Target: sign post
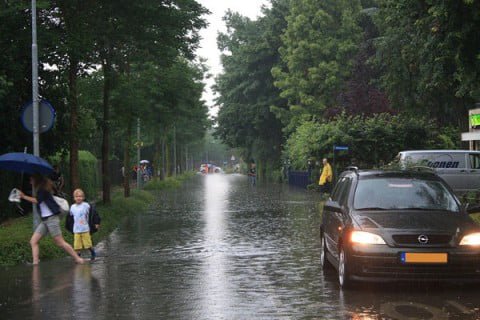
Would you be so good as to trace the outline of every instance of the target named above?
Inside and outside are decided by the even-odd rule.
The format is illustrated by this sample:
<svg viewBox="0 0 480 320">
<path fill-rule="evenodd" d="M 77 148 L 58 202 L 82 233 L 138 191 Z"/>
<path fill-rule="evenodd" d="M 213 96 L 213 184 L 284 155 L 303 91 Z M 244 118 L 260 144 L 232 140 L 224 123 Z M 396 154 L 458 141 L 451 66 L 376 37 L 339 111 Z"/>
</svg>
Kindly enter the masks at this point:
<svg viewBox="0 0 480 320">
<path fill-rule="evenodd" d="M 32 12 L 32 44 L 31 48 L 32 56 L 32 89 L 33 111 L 33 155 L 40 157 L 39 140 L 39 123 L 38 100 L 39 100 L 38 93 L 38 58 L 37 39 L 36 16 L 37 15 L 36 8 L 36 0 L 31 0 Z M 37 211 L 37 206 L 33 204 L 33 229 L 35 230 L 36 226 L 40 223 L 40 220 Z M 34 187 L 31 194 L 36 198 L 36 191 Z"/>
<path fill-rule="evenodd" d="M 337 176 L 337 174 L 335 164 L 335 157 L 336 151 L 348 151 L 349 149 L 349 147 L 347 146 L 341 146 L 333 145 L 333 158 L 332 162 L 334 174 L 335 180 Z"/>
</svg>

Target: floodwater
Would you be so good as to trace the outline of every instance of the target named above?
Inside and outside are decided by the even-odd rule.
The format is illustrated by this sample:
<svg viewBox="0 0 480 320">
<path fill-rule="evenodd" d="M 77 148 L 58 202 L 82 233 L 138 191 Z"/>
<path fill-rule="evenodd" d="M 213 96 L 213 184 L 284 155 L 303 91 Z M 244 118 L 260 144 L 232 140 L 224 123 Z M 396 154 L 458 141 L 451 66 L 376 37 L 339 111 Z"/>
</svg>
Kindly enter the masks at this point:
<svg viewBox="0 0 480 320">
<path fill-rule="evenodd" d="M 250 186 L 243 175 L 210 175 L 197 177 L 178 190 L 159 194 L 150 211 L 127 219 L 108 239 L 97 245 L 99 257 L 94 263 L 76 265 L 68 258 L 42 262 L 38 267 L 22 266 L 0 269 L 0 319 L 480 319 L 480 292 L 476 286 L 428 285 L 417 283 L 406 285 L 366 285 L 350 291 L 340 290 L 334 272 L 323 273 L 319 265 L 319 249 L 320 199 L 318 194 L 278 185 L 264 185 Z"/>
</svg>

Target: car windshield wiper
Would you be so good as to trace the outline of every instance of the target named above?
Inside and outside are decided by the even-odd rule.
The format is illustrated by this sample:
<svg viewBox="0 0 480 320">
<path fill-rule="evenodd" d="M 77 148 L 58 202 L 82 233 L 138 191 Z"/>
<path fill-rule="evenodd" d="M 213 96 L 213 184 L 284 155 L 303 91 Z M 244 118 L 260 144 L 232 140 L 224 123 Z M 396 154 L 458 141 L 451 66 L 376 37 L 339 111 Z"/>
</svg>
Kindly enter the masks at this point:
<svg viewBox="0 0 480 320">
<path fill-rule="evenodd" d="M 356 210 L 361 211 L 376 210 L 389 210 L 388 208 L 378 207 L 365 207 L 361 208 L 356 208 Z"/>
</svg>

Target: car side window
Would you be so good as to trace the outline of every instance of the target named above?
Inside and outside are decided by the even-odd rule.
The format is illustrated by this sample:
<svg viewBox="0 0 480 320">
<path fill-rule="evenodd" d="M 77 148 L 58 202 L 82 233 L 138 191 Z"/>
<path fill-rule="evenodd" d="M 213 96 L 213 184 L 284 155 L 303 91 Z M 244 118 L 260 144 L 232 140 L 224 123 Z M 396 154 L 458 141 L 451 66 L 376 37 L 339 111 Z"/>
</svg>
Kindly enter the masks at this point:
<svg viewBox="0 0 480 320">
<path fill-rule="evenodd" d="M 348 197 L 348 193 L 351 183 L 351 178 L 346 177 L 342 177 L 339 181 L 332 195 L 332 200 L 336 201 L 341 205 L 345 205 Z"/>
<path fill-rule="evenodd" d="M 480 154 L 469 154 L 470 163 L 471 167 L 471 169 L 480 169 Z"/>
<path fill-rule="evenodd" d="M 350 189 L 352 183 L 352 179 L 350 178 L 345 178 L 344 184 L 342 188 L 340 195 L 339 193 L 338 203 L 342 206 L 343 206 L 347 205 L 348 197 Z"/>
<path fill-rule="evenodd" d="M 331 197 L 333 201 L 338 201 L 340 195 L 344 185 L 345 177 L 343 177 L 337 182 L 333 191 Z"/>
</svg>

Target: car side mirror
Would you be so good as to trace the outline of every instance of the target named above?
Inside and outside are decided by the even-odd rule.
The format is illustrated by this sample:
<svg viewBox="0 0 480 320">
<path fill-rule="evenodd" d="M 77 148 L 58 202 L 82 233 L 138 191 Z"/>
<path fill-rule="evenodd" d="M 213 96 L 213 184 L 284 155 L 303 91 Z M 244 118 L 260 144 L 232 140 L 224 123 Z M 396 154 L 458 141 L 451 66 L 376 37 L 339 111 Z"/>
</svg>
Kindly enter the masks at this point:
<svg viewBox="0 0 480 320">
<path fill-rule="evenodd" d="M 469 214 L 471 214 L 480 213 L 480 205 L 476 204 L 475 205 L 471 205 L 467 203 L 465 207 L 465 211 Z"/>
<path fill-rule="evenodd" d="M 324 208 L 325 209 L 334 212 L 342 213 L 343 211 L 340 205 L 337 201 L 329 200 L 325 203 Z"/>
</svg>

